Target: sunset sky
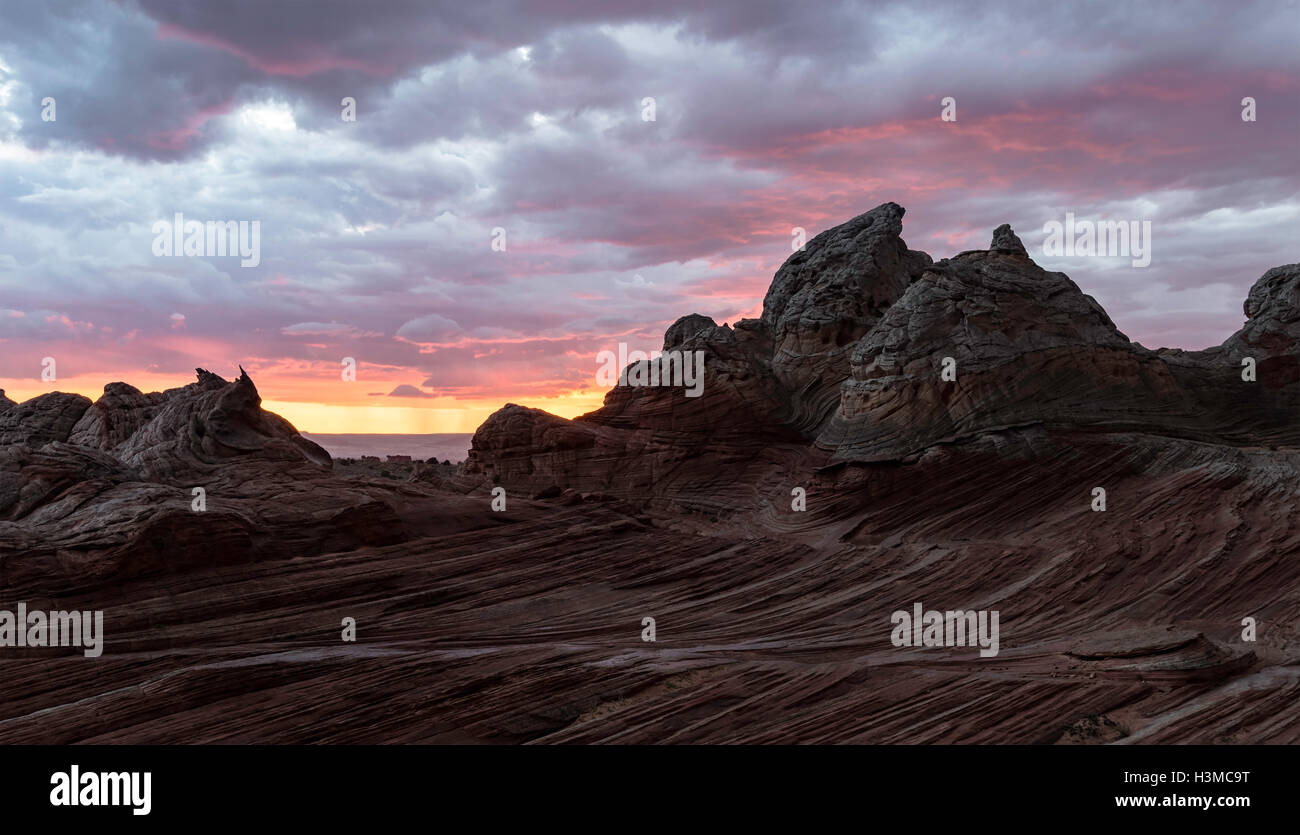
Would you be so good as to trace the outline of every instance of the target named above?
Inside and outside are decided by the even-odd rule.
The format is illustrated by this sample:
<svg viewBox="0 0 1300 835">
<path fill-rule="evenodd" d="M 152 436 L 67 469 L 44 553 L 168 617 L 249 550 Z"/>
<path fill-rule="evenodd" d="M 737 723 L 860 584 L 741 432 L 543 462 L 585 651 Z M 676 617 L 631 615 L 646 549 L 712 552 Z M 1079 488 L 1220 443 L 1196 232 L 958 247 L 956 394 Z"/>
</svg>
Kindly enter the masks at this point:
<svg viewBox="0 0 1300 835">
<path fill-rule="evenodd" d="M 310 432 L 468 432 L 508 401 L 573 416 L 599 406 L 598 351 L 658 348 L 669 323 L 693 311 L 726 323 L 757 315 L 772 274 L 790 253 L 792 226 L 815 233 L 889 200 L 905 206 L 904 239 L 937 259 L 987 245 L 994 226 L 1010 222 L 1040 265 L 1064 271 L 1105 307 L 1121 330 L 1144 345 L 1200 348 L 1219 343 L 1241 325 L 1245 291 L 1268 267 L 1300 261 L 1300 8 L 1296 2 L 1176 4 L 711 2 L 420 2 L 141 2 L 0 3 L 0 386 L 15 401 L 58 389 L 95 396 L 116 379 L 150 392 L 191 382 L 195 366 L 232 378 L 243 364 L 269 407 Z M 1135 269 L 1128 258 L 1043 257 L 1044 223 L 1076 218 L 1152 221 L 1152 264 Z M 153 225 L 179 212 L 188 219 L 261 222 L 261 264 L 246 268 L 232 257 L 155 257 Z M 57 381 L 41 380 L 42 358 L 57 359 Z M 1257 122 L 1242 121 L 1242 98 L 1256 99 Z M 956 99 L 956 122 L 940 120 L 943 98 Z M 357 380 L 341 379 L 342 358 L 357 359 Z M 343 97 L 356 99 L 356 121 L 341 119 Z M 506 230 L 506 251 L 492 251 L 495 227 Z M 55 120 L 41 119 L 44 98 L 55 99 Z M 654 97 L 655 120 L 643 119 L 645 97 Z"/>
</svg>

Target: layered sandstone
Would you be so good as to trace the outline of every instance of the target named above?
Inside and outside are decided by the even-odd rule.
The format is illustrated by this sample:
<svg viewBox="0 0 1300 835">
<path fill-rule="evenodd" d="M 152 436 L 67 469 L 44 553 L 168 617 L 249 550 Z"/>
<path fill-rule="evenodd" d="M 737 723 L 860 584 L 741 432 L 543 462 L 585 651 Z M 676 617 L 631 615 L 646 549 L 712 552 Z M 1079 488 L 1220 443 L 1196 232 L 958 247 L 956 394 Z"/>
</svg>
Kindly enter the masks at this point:
<svg viewBox="0 0 1300 835">
<path fill-rule="evenodd" d="M 19 404 L 0 395 L 0 588 L 8 602 L 105 610 L 105 654 L 93 661 L 67 649 L 0 649 L 0 742 L 772 742 L 960 743 L 1299 742 L 1300 530 L 1294 512 L 1300 481 L 1300 264 L 1270 269 L 1247 294 L 1245 326 L 1220 346 L 1202 351 L 1152 350 L 1132 342 L 1066 275 L 1038 268 L 1009 226 L 995 229 L 990 247 L 935 262 L 901 240 L 902 208 L 888 203 L 812 239 L 778 271 L 760 318 L 726 325 L 692 314 L 668 327 L 663 348 L 705 353 L 704 395 L 692 399 L 679 387 L 614 387 L 601 409 L 573 421 L 510 403 L 482 424 L 460 473 L 403 483 L 334 474 L 327 454 L 264 409 L 247 374 L 231 382 L 200 370 L 195 384 L 155 394 L 112 382 L 97 401 L 56 392 Z M 889 613 L 915 605 L 1000 612 L 1000 654 L 984 659 L 972 648 L 894 647 Z M 643 618 L 656 619 L 657 641 L 642 641 Z M 341 639 L 343 618 L 356 619 L 356 641 Z M 208 509 L 193 510 L 193 488 L 204 487 Z M 1245 358 L 1255 361 L 1256 381 L 1242 379 Z"/>
</svg>

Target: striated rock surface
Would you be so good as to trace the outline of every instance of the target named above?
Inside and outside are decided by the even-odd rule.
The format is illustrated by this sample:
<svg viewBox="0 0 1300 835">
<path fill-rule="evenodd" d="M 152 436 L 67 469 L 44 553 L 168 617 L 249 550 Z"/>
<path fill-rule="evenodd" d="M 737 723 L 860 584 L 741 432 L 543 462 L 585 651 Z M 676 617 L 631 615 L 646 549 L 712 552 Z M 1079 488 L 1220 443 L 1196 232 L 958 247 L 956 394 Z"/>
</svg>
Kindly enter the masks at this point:
<svg viewBox="0 0 1300 835">
<path fill-rule="evenodd" d="M 910 466 L 843 465 L 809 483 L 809 511 L 793 513 L 787 503 L 741 526 L 676 514 L 645 516 L 607 499 L 533 501 L 513 493 L 503 513 L 443 498 L 438 513 L 489 518 L 491 526 L 293 560 L 193 566 L 166 576 L 128 578 L 110 591 L 26 599 L 62 607 L 104 605 L 107 648 L 95 662 L 65 650 L 0 650 L 7 697 L 0 705 L 0 743 L 328 742 L 583 743 L 1300 743 L 1300 635 L 1293 624 L 1300 576 L 1300 528 L 1293 520 L 1294 489 L 1259 482 L 1268 452 L 1239 451 L 1230 471 L 1214 467 L 1212 450 L 1190 460 L 1181 442 L 1168 441 L 1136 461 L 1123 446 L 1102 441 L 1045 452 L 1040 439 L 1018 432 L 1004 440 L 939 450 Z M 989 608 L 1001 613 L 1000 653 L 981 659 L 973 648 L 894 648 L 889 613 L 915 602 L 938 608 Z M 1109 486 L 1113 504 L 1105 514 L 1088 510 L 1088 487 L 1100 479 Z M 1244 612 L 1260 623 L 1258 642 L 1241 641 Z M 339 640 L 343 616 L 357 619 L 357 641 Z M 646 616 L 656 618 L 656 642 L 640 639 Z"/>
</svg>

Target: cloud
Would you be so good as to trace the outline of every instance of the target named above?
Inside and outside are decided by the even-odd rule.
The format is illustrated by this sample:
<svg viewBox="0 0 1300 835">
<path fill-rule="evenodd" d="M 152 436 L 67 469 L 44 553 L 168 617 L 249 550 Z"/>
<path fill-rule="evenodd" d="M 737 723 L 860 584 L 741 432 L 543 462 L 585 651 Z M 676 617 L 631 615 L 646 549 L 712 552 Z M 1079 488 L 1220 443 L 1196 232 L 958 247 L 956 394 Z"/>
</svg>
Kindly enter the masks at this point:
<svg viewBox="0 0 1300 835">
<path fill-rule="evenodd" d="M 817 232 L 890 199 L 906 206 L 905 239 L 938 258 L 987 244 L 992 228 L 1010 221 L 1044 266 L 1068 272 L 1136 340 L 1195 348 L 1220 342 L 1240 323 L 1239 299 L 1266 268 L 1295 260 L 1300 77 L 1292 7 L 1268 2 L 1237 4 L 1229 21 L 1215 3 L 1093 6 L 917 2 L 794 4 L 745 0 L 541 4 L 492 0 L 471 4 L 230 2 L 151 0 L 109 4 L 72 1 L 58 4 L 0 3 L 0 297 L 17 315 L 0 315 L 0 377 L 29 377 L 40 357 L 58 353 L 87 373 L 128 380 L 141 369 L 187 377 L 195 366 L 257 368 L 331 403 L 363 395 L 333 384 L 345 355 L 393 380 L 419 378 L 445 398 L 487 401 L 555 397 L 592 385 L 595 353 L 619 343 L 657 349 L 665 326 L 689 311 L 730 322 L 757 313 L 772 274 L 789 255 L 792 226 Z M 1153 262 L 1146 270 L 1119 269 L 1098 259 L 1044 259 L 1037 253 L 1044 223 L 1065 216 L 1152 220 Z M 151 225 L 179 211 L 194 219 L 261 221 L 262 264 L 242 269 L 237 259 L 153 257 Z M 1241 122 L 1240 99 L 1257 98 L 1259 121 Z M 957 98 L 957 122 L 938 119 L 944 96 Z M 357 98 L 357 121 L 341 121 L 342 97 Z M 39 118 L 44 96 L 57 99 L 57 120 Z M 491 250 L 493 228 L 507 229 L 507 250 Z M 641 119 L 644 97 L 655 97 L 656 120 Z"/>
<path fill-rule="evenodd" d="M 350 336 L 358 333 L 359 329 L 351 325 L 334 322 L 327 323 L 313 322 L 303 322 L 284 327 L 281 332 L 287 336 L 331 337 Z"/>
<path fill-rule="evenodd" d="M 445 342 L 461 332 L 460 324 L 439 314 L 433 313 L 409 320 L 399 327 L 395 333 L 398 338 L 412 342 L 425 343 Z"/>
</svg>

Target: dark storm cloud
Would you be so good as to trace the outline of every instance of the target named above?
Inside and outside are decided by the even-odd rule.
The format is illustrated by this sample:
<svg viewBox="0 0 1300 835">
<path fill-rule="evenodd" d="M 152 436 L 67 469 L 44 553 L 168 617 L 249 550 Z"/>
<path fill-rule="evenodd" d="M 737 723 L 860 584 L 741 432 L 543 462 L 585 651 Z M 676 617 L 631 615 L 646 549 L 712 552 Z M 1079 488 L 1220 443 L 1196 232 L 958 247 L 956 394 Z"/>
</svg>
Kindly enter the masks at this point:
<svg viewBox="0 0 1300 835">
<path fill-rule="evenodd" d="M 28 147 L 41 148 L 60 143 L 150 159 L 178 159 L 208 145 L 213 122 L 236 104 L 236 90 L 258 77 L 241 59 L 218 50 L 198 49 L 192 44 L 159 38 L 152 22 L 112 4 L 67 2 L 48 4 L 7 3 L 0 5 L 0 54 L 21 86 L 10 106 L 25 122 L 18 135 Z M 57 120 L 41 122 L 42 99 L 55 99 Z"/>
</svg>

